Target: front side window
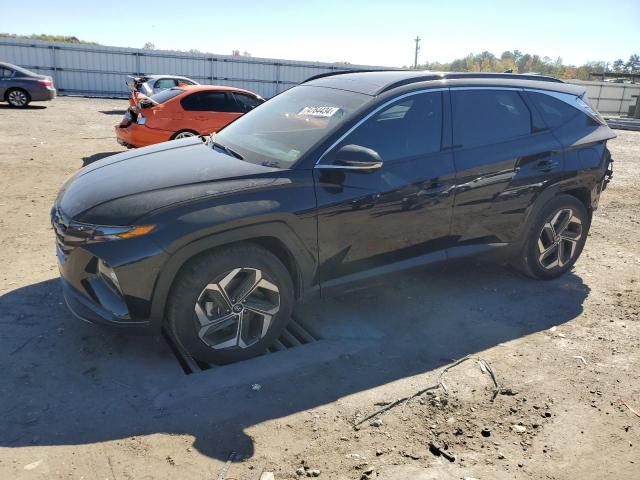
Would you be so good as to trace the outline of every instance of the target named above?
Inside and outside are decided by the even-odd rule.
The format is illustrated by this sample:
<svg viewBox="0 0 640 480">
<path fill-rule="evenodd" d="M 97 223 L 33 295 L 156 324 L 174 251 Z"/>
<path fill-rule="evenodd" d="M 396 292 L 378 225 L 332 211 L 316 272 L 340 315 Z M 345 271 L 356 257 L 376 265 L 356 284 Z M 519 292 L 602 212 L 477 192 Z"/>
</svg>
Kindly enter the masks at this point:
<svg viewBox="0 0 640 480">
<path fill-rule="evenodd" d="M 372 98 L 367 95 L 343 90 L 305 85 L 300 85 L 284 92 L 271 99 L 259 108 L 252 110 L 217 133 L 216 140 L 240 153 L 247 161 L 275 166 L 281 168 L 289 168 L 305 153 L 328 136 L 353 116 L 356 111 Z"/>
<path fill-rule="evenodd" d="M 205 91 L 203 92 L 197 92 L 187 96 L 181 100 L 181 104 L 184 109 L 188 111 L 201 111 L 224 112 L 239 112 L 239 108 L 231 96 L 224 92 Z"/>
<path fill-rule="evenodd" d="M 452 90 L 453 124 L 454 143 L 463 147 L 486 145 L 503 141 L 531 133 L 531 115 L 528 108 L 517 91 L 509 90 L 480 90 Z"/>
<path fill-rule="evenodd" d="M 374 150 L 386 162 L 408 158 L 413 158 L 437 152 L 441 149 L 442 127 L 442 92 L 432 92 L 413 95 L 400 100 L 385 108 L 372 116 L 343 140 L 338 148 L 343 145 L 357 145 Z"/>
<path fill-rule="evenodd" d="M 239 104 L 242 111 L 247 112 L 251 110 L 259 105 L 263 103 L 263 100 L 253 96 L 245 94 L 239 93 L 233 93 L 234 97 Z"/>
</svg>

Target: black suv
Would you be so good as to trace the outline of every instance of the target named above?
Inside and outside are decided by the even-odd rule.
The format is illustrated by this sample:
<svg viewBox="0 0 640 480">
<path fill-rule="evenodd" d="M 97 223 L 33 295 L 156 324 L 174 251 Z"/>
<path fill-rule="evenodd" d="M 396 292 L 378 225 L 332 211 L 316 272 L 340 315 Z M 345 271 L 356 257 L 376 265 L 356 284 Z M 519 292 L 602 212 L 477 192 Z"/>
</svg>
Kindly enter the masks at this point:
<svg viewBox="0 0 640 480">
<path fill-rule="evenodd" d="M 62 187 L 52 211 L 63 287 L 69 308 L 82 319 L 155 334 L 165 325 L 192 356 L 206 362 L 228 363 L 261 353 L 282 333 L 296 301 L 341 290 L 373 277 L 465 255 L 499 251 L 532 278 L 551 279 L 569 270 L 581 253 L 600 194 L 611 174 L 607 140 L 616 137 L 588 102 L 584 88 L 541 76 L 383 71 L 320 75 L 280 94 L 207 139 L 195 138 L 173 141 L 109 157 L 83 168 Z"/>
</svg>

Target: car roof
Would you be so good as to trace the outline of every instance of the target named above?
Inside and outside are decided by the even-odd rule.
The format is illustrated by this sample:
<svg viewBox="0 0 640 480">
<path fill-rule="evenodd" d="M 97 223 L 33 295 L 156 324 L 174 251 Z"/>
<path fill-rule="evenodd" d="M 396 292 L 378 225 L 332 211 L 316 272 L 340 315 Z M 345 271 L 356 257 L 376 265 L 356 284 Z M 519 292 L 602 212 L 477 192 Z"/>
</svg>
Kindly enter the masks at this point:
<svg viewBox="0 0 640 480">
<path fill-rule="evenodd" d="M 173 88 L 181 89 L 186 92 L 207 91 L 227 91 L 245 93 L 249 94 L 253 96 L 260 96 L 253 92 L 243 89 L 229 86 L 211 85 L 181 85 Z"/>
<path fill-rule="evenodd" d="M 303 84 L 346 90 L 373 96 L 401 87 L 411 85 L 422 88 L 450 86 L 493 86 L 523 88 L 533 88 L 570 93 L 578 95 L 584 92 L 584 88 L 573 85 L 567 84 L 557 78 L 539 75 L 503 73 L 463 72 L 440 72 L 405 70 L 379 70 L 377 71 L 355 71 L 334 72 L 317 75 L 306 80 Z"/>
<path fill-rule="evenodd" d="M 147 75 L 141 75 L 142 78 L 146 78 L 148 80 L 166 78 L 184 80 L 194 81 L 194 80 L 188 77 L 173 75 L 165 74 L 167 75 L 159 74 L 151 74 Z"/>
</svg>

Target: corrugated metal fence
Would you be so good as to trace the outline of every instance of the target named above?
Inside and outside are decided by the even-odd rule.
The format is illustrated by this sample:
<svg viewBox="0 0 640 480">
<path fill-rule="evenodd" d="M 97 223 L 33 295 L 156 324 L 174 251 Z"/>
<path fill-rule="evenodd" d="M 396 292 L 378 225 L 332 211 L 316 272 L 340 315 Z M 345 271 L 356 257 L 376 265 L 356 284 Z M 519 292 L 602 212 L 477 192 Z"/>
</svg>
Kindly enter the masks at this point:
<svg viewBox="0 0 640 480">
<path fill-rule="evenodd" d="M 371 68 L 382 68 L 358 65 L 283 60 L 252 57 L 218 55 L 113 47 L 95 45 L 49 42 L 0 37 L 0 60 L 15 64 L 45 75 L 52 76 L 61 94 L 95 95 L 102 96 L 126 96 L 128 91 L 125 84 L 126 75 L 137 74 L 170 74 L 186 76 L 204 84 L 228 85 L 248 89 L 268 98 L 301 82 L 312 75 L 337 70 Z"/>
<path fill-rule="evenodd" d="M 204 84 L 228 85 L 247 89 L 269 98 L 313 75 L 336 70 L 372 68 L 384 68 L 370 66 L 284 60 L 237 56 L 215 55 L 66 43 L 48 42 L 0 37 L 0 60 L 16 64 L 43 74 L 52 76 L 61 94 L 108 96 L 126 96 L 128 92 L 125 85 L 126 75 L 135 74 L 170 74 L 186 76 Z M 570 83 L 585 85 L 591 98 L 600 112 L 606 115 L 626 114 L 635 100 L 634 95 L 640 95 L 640 85 L 571 80 Z"/>
<path fill-rule="evenodd" d="M 640 84 L 611 83 L 607 82 L 572 80 L 568 82 L 580 85 L 584 85 L 587 89 L 587 94 L 590 99 L 594 101 L 596 107 L 599 112 L 604 115 L 624 115 L 628 114 L 630 105 L 634 105 L 640 92 Z"/>
</svg>

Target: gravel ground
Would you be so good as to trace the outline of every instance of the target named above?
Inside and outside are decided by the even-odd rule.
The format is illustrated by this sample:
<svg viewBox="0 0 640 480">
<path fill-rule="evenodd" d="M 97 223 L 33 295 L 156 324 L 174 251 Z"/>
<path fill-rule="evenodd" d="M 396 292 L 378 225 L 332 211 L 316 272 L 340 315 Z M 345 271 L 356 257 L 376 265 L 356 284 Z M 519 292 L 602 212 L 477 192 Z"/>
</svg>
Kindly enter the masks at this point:
<svg viewBox="0 0 640 480">
<path fill-rule="evenodd" d="M 161 338 L 128 338 L 75 320 L 63 307 L 58 285 L 53 235 L 49 225 L 49 210 L 61 183 L 84 163 L 121 150 L 112 131 L 127 105 L 123 100 L 60 98 L 19 112 L 0 105 L 0 163 L 3 194 L 0 198 L 0 385 L 0 478 L 217 479 L 232 450 L 243 457 L 230 465 L 226 479 L 253 480 L 263 467 L 279 480 L 317 473 L 326 479 L 569 479 L 640 478 L 640 417 L 631 410 L 640 411 L 640 132 L 622 132 L 610 145 L 614 159 L 615 178 L 602 197 L 584 252 L 572 273 L 550 283 L 527 280 L 503 266 L 466 261 L 410 274 L 392 283 L 301 307 L 296 314 L 324 337 L 320 342 L 242 363 L 185 376 Z M 393 400 L 437 383 L 439 372 L 454 359 L 469 355 L 481 358 L 491 366 L 502 389 L 494 400 L 494 383 L 475 360 L 450 369 L 443 378 L 448 387 L 431 390 L 354 429 L 352 424 Z M 439 446 L 454 462 L 430 449 L 429 443 Z"/>
</svg>

